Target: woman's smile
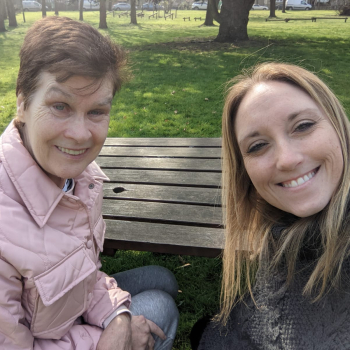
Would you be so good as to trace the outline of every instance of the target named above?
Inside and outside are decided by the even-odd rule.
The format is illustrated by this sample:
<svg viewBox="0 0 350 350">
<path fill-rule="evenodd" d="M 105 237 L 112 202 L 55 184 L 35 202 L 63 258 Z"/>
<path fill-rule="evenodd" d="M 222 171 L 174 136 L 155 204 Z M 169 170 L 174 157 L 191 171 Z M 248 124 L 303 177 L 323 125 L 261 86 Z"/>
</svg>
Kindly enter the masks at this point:
<svg viewBox="0 0 350 350">
<path fill-rule="evenodd" d="M 62 83 L 57 83 L 55 75 L 45 72 L 40 77 L 37 90 L 33 95 L 29 108 L 24 109 L 24 102 L 22 96 L 18 96 L 18 116 L 25 125 L 23 129 L 23 138 L 25 146 L 39 165 L 56 184 L 57 186 L 62 187 L 66 179 L 75 177 L 81 174 L 92 161 L 98 156 L 107 135 L 109 122 L 109 115 L 113 93 L 111 82 L 106 79 L 96 82 L 89 78 L 74 76 Z M 82 95 L 80 91 L 85 91 Z"/>
<path fill-rule="evenodd" d="M 312 179 L 316 174 L 319 169 L 319 167 L 305 174 L 294 179 L 279 183 L 277 184 L 280 186 L 289 188 L 293 188 L 298 187 L 302 185 Z"/>
<path fill-rule="evenodd" d="M 237 112 L 235 122 L 235 132 L 246 170 L 255 189 L 264 200 L 275 207 L 301 217 L 306 217 L 321 211 L 329 202 L 339 183 L 343 169 L 343 158 L 339 138 L 328 118 L 312 98 L 302 90 L 288 83 L 274 81 L 255 85 L 242 100 Z"/>
<path fill-rule="evenodd" d="M 83 149 L 79 150 L 70 149 L 57 146 L 56 147 L 63 153 L 64 153 L 75 156 L 83 154 L 87 152 L 88 148 Z"/>
</svg>

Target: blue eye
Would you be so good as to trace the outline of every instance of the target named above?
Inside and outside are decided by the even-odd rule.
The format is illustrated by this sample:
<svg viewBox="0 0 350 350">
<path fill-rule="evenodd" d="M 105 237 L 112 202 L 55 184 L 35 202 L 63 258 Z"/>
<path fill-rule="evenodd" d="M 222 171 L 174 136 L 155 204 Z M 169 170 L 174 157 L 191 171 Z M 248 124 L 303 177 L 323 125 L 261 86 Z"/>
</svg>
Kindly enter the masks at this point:
<svg viewBox="0 0 350 350">
<path fill-rule="evenodd" d="M 52 106 L 54 107 L 53 108 L 58 111 L 62 111 L 64 110 L 66 106 L 63 104 L 56 104 Z"/>
<path fill-rule="evenodd" d="M 249 148 L 247 152 L 248 154 L 257 152 L 261 150 L 267 143 L 263 142 L 255 144 Z"/>
</svg>

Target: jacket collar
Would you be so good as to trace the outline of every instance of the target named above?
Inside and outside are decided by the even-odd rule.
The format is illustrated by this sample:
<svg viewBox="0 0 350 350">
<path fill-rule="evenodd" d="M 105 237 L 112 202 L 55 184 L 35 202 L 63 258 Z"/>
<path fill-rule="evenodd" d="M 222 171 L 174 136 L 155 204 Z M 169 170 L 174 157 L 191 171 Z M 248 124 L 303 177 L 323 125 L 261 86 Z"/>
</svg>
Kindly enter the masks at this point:
<svg viewBox="0 0 350 350">
<path fill-rule="evenodd" d="M 19 133 L 17 129 L 12 121 L 1 136 L 0 147 L 0 158 L 7 173 L 10 178 L 28 210 L 38 225 L 42 228 L 65 193 L 52 182 L 31 156 L 24 146 Z M 102 182 L 109 179 L 93 161 L 84 172 L 75 179 L 76 183 L 83 179 L 93 181 Z"/>
</svg>

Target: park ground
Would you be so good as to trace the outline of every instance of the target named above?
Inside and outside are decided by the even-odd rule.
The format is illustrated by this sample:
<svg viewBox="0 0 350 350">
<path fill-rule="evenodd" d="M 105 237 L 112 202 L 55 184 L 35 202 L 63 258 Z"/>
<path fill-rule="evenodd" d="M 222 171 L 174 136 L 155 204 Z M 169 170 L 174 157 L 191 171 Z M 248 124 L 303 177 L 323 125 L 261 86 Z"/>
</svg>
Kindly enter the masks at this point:
<svg viewBox="0 0 350 350">
<path fill-rule="evenodd" d="M 297 64 L 315 73 L 329 85 L 341 101 L 349 116 L 350 112 L 350 23 L 338 19 L 313 21 L 309 20 L 266 22 L 268 11 L 251 12 L 248 28 L 249 41 L 235 44 L 226 43 L 220 44 L 213 41 L 218 33 L 218 26 L 210 27 L 201 26 L 205 16 L 205 11 L 178 11 L 175 20 L 149 19 L 147 15 L 138 21 L 138 26 L 129 24 L 130 18 L 107 15 L 108 30 L 102 30 L 128 51 L 130 69 L 133 77 L 117 95 L 113 103 L 109 137 L 221 137 L 221 116 L 227 82 L 243 70 L 261 62 L 276 61 Z M 165 266 L 174 272 L 178 280 L 180 292 L 177 301 L 181 317 L 178 335 L 174 345 L 175 350 L 190 350 L 188 335 L 194 322 L 206 313 L 214 313 L 219 307 L 221 264 L 220 258 L 214 259 L 185 256 L 154 254 L 146 252 L 118 251 L 114 258 L 102 256 L 103 268 L 108 274 L 144 265 L 155 264 Z M 19 64 L 18 54 L 26 31 L 33 22 L 41 17 L 41 13 L 26 13 L 26 23 L 23 23 L 22 14 L 17 15 L 18 27 L 0 34 L 0 133 L 15 115 L 16 107 L 15 87 Z M 289 18 L 336 17 L 335 11 L 288 12 L 284 14 L 277 10 L 278 19 Z M 98 28 L 99 12 L 84 12 L 84 20 Z M 58 15 L 78 19 L 78 12 L 62 12 Z M 195 21 L 193 17 L 202 17 L 201 21 Z M 183 17 L 191 17 L 190 21 L 184 21 Z"/>
</svg>

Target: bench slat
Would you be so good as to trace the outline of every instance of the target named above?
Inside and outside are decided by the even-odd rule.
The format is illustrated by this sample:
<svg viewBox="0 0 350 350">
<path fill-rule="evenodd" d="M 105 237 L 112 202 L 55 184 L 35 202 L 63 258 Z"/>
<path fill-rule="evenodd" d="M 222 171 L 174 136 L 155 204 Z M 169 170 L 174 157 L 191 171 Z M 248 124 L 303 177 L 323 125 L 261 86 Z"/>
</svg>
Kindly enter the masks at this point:
<svg viewBox="0 0 350 350">
<path fill-rule="evenodd" d="M 210 257 L 215 257 L 219 255 L 224 245 L 224 237 L 223 230 L 219 229 L 191 227 L 178 225 L 154 225 L 150 223 L 106 220 L 106 231 L 105 244 L 108 248 L 117 249 L 127 249 L 165 253 L 205 256 Z"/>
<path fill-rule="evenodd" d="M 116 169 L 104 169 L 104 173 L 109 177 L 111 181 L 118 183 L 130 183 L 147 184 L 172 185 L 192 187 L 206 187 L 219 188 L 221 179 L 221 173 L 208 173 L 186 172 L 147 170 L 142 170 Z"/>
<path fill-rule="evenodd" d="M 105 168 L 129 168 L 140 169 L 144 168 L 149 169 L 170 169 L 193 170 L 201 170 L 216 171 L 221 172 L 221 163 L 219 159 L 198 159 L 176 158 L 141 158 L 119 157 L 98 157 L 97 162 L 100 167 Z"/>
<path fill-rule="evenodd" d="M 188 205 L 148 202 L 132 201 L 126 200 L 120 201 L 118 200 L 104 199 L 103 206 L 103 214 L 105 218 L 117 218 L 125 220 L 137 221 L 141 221 L 190 225 L 206 227 L 219 227 L 222 222 L 221 207 L 207 207 L 195 205 Z"/>
<path fill-rule="evenodd" d="M 195 147 L 221 147 L 221 138 L 107 138 L 104 145 L 106 146 L 111 145 L 121 145 L 145 147 L 149 146 L 170 147 L 190 146 Z"/>
<path fill-rule="evenodd" d="M 104 183 L 104 196 L 110 198 L 115 198 L 135 200 L 171 201 L 173 202 L 192 203 L 199 203 L 203 205 L 215 205 L 220 206 L 221 197 L 221 193 L 219 189 L 208 188 L 204 190 L 200 188 L 174 187 L 172 186 L 145 185 L 123 184 L 121 185 L 113 183 Z M 117 187 L 120 189 L 126 189 L 122 192 L 116 193 L 112 190 Z"/>
<path fill-rule="evenodd" d="M 103 147 L 100 153 L 101 156 L 110 156 L 139 157 L 171 157 L 192 158 L 190 157 L 199 158 L 208 158 L 206 159 L 214 158 L 219 159 L 221 155 L 221 148 L 180 148 L 144 147 Z"/>
</svg>

